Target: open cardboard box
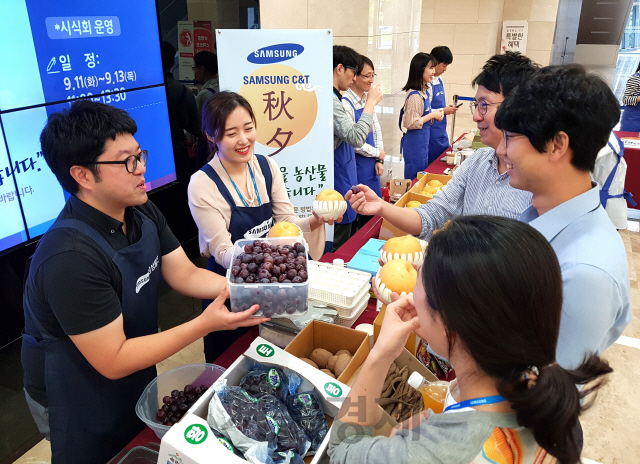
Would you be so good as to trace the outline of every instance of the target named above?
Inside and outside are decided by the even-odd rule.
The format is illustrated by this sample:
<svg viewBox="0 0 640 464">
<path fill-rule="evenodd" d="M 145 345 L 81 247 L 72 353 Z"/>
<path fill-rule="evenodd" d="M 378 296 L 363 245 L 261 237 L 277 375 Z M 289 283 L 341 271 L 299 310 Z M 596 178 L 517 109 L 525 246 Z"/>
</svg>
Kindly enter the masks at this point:
<svg viewBox="0 0 640 464">
<path fill-rule="evenodd" d="M 452 176 L 450 175 L 438 174 L 426 173 L 410 190 L 410 192 L 420 193 L 425 186 L 432 180 L 437 180 L 441 182 L 441 183 L 445 185 L 451 180 Z"/>
<path fill-rule="evenodd" d="M 293 370 L 302 377 L 303 381 L 297 392 L 316 391 L 321 399 L 323 408 L 330 427 L 350 389 L 347 385 L 330 377 L 264 339 L 257 337 L 246 352 L 236 360 L 218 380 L 226 379 L 228 386 L 237 386 L 253 365 L 257 362 L 270 366 L 277 366 Z M 181 464 L 203 464 L 213 462 L 221 462 L 235 464 L 244 464 L 248 462 L 231 453 L 216 439 L 207 423 L 208 408 L 214 392 L 211 387 L 192 407 L 179 422 L 172 426 L 162 439 L 159 454 L 158 463 Z M 329 438 L 329 432 L 315 455 L 304 458 L 306 464 L 318 464 L 325 454 Z M 360 366 L 353 364 L 352 373 Z M 367 340 L 367 354 L 370 345 Z"/>
<path fill-rule="evenodd" d="M 286 352 L 298 358 L 309 358 L 315 348 L 323 348 L 333 353 L 343 349 L 350 351 L 353 356 L 350 362 L 337 380 L 346 384 L 356 370 L 364 361 L 368 355 L 370 350 L 369 336 L 364 332 L 315 320 L 313 320 L 300 332 L 286 348 Z M 332 378 L 318 370 L 316 371 L 327 379 Z"/>
<path fill-rule="evenodd" d="M 389 222 L 388 220 L 384 219 L 382 223 L 379 235 L 379 239 L 383 240 L 387 240 L 394 237 L 398 237 L 408 235 L 408 234 Z M 396 207 L 404 208 L 407 202 L 414 200 L 419 202 L 424 205 L 430 198 L 415 192 L 409 191 L 399 200 L 393 205 Z"/>
<path fill-rule="evenodd" d="M 400 356 L 394 361 L 399 368 L 407 366 L 410 375 L 414 372 L 419 372 L 427 381 L 438 381 L 437 377 L 405 348 Z M 389 436 L 391 431 L 398 423 L 378 405 L 378 415 L 379 419 L 374 427 L 374 435 L 380 435 Z M 348 383 L 349 388 L 353 387 L 361 371 L 361 367 L 359 367 L 350 379 Z"/>
</svg>

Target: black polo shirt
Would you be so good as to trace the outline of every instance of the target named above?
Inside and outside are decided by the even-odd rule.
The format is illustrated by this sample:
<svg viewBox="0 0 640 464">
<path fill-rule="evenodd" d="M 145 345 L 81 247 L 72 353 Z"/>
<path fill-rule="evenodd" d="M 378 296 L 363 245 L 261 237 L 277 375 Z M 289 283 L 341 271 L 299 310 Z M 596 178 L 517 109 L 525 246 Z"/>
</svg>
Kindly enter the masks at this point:
<svg viewBox="0 0 640 464">
<path fill-rule="evenodd" d="M 60 338 L 90 332 L 113 322 L 121 313 L 122 289 L 122 277 L 115 263 L 94 241 L 75 229 L 62 228 L 46 233 L 38 245 L 36 256 L 43 247 L 54 250 L 54 254 L 42 263 L 31 280 L 27 279 L 25 294 L 32 303 L 31 307 L 39 322 L 53 335 Z M 126 235 L 123 231 L 122 223 L 72 196 L 67 202 L 58 219 L 77 219 L 86 223 L 99 232 L 116 251 L 135 243 L 142 237 L 142 219 L 134 213 L 134 207 L 128 207 L 125 211 Z M 163 256 L 177 249 L 181 245 L 171 231 L 164 216 L 150 200 L 135 208 L 153 221 L 157 229 Z M 26 331 L 37 337 L 37 333 L 26 318 Z"/>
</svg>

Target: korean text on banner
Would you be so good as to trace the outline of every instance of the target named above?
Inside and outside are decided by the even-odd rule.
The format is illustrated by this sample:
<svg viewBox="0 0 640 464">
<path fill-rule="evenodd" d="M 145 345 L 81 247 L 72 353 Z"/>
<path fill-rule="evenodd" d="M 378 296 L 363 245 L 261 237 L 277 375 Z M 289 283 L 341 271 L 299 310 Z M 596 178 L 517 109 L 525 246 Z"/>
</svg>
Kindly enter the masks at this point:
<svg viewBox="0 0 640 464">
<path fill-rule="evenodd" d="M 194 55 L 201 51 L 213 51 L 212 28 L 211 21 L 193 21 L 194 47 Z"/>
<path fill-rule="evenodd" d="M 194 64 L 193 60 L 194 52 L 194 31 L 193 22 L 189 21 L 178 21 L 178 42 L 179 64 L 179 80 L 188 80 L 192 81 L 194 78 L 194 74 L 192 68 Z"/>
<path fill-rule="evenodd" d="M 254 153 L 274 157 L 284 177 L 288 194 L 298 216 L 306 217 L 311 215 L 313 200 L 320 190 L 333 188 L 334 174 L 333 151 L 332 78 L 332 32 L 327 30 L 226 30 L 216 30 L 216 36 L 221 90 L 228 90 L 240 93 L 250 102 L 255 114 L 257 126 L 257 138 Z"/>
</svg>

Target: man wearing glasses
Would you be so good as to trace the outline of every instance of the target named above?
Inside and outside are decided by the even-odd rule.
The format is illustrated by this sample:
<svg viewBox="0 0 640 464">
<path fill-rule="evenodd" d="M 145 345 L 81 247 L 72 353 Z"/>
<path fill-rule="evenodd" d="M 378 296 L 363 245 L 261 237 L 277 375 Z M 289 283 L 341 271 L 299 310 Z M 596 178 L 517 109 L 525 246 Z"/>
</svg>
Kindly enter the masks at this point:
<svg viewBox="0 0 640 464">
<path fill-rule="evenodd" d="M 382 100 L 382 94 L 379 84 L 372 84 L 361 116 L 357 122 L 348 114 L 342 104 L 342 92 L 347 91 L 358 73 L 358 64 L 359 54 L 354 50 L 345 46 L 333 46 L 333 85 L 334 167 L 334 189 L 344 196 L 351 187 L 358 184 L 354 147 L 361 147 L 366 141 L 373 124 L 374 107 Z M 356 217 L 356 213 L 349 205 L 341 223 L 335 223 L 334 230 L 333 251 L 337 250 L 350 237 L 352 224 Z"/>
<path fill-rule="evenodd" d="M 375 191 L 377 195 L 381 197 L 381 186 L 380 177 L 384 172 L 383 163 L 385 155 L 381 128 L 376 114 L 374 111 L 372 128 L 365 142 L 361 147 L 354 147 L 357 172 L 357 183 L 366 185 Z M 342 98 L 343 106 L 354 122 L 358 122 L 364 111 L 367 99 L 367 95 L 371 88 L 375 78 L 374 65 L 368 57 L 360 55 L 358 63 L 359 72 L 350 87 L 344 94 Z M 361 228 L 372 216 L 358 215 L 352 225 L 351 236 Z"/>
<path fill-rule="evenodd" d="M 105 463 L 118 453 L 144 426 L 135 413 L 136 402 L 147 385 L 156 375 L 155 365 L 210 332 L 258 324 L 263 318 L 249 319 L 257 307 L 241 313 L 229 313 L 223 304 L 229 293 L 225 279 L 195 266 L 188 259 L 157 207 L 147 197 L 145 179 L 147 156 L 133 137 L 138 127 L 124 110 L 89 101 L 79 101 L 63 112 L 52 114 L 41 135 L 42 152 L 48 165 L 64 189 L 71 195 L 60 215 L 39 243 L 29 265 L 24 290 L 25 329 L 23 333 L 22 354 L 26 398 L 39 430 L 51 437 L 52 463 Z M 217 298 L 199 317 L 174 328 L 158 333 L 158 291 L 161 278 L 182 294 L 198 298 Z"/>
<path fill-rule="evenodd" d="M 530 59 L 518 53 L 507 52 L 503 55 L 496 55 L 489 59 L 471 84 L 477 88 L 474 102 L 471 103 L 471 110 L 483 143 L 489 147 L 479 149 L 456 170 L 446 187 L 425 204 L 415 209 L 398 208 L 383 201 L 372 191 L 366 187 L 361 187 L 362 192 L 355 195 L 347 194 L 347 198 L 354 210 L 360 214 L 373 215 L 380 215 L 402 230 L 425 240 L 429 240 L 434 230 L 441 228 L 447 220 L 460 215 L 484 214 L 508 217 L 517 219 L 525 209 L 531 205 L 531 193 L 513 188 L 509 183 L 509 176 L 504 160 L 495 153 L 502 139 L 502 132 L 494 126 L 494 118 L 497 110 L 504 99 L 518 84 L 527 80 L 533 75 L 537 67 Z"/>
</svg>

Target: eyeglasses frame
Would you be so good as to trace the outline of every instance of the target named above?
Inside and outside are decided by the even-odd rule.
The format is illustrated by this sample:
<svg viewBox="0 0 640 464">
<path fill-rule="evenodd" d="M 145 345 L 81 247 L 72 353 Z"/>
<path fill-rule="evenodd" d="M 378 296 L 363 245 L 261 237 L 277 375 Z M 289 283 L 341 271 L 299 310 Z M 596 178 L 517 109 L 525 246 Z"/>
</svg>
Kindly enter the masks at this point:
<svg viewBox="0 0 640 464">
<path fill-rule="evenodd" d="M 139 162 L 143 163 L 143 166 L 146 166 L 148 158 L 148 150 L 141 150 L 138 154 L 129 156 L 121 161 L 94 161 L 86 164 L 86 166 L 93 165 L 109 164 L 114 165 L 123 164 L 128 173 L 134 173 L 137 168 Z M 133 170 L 130 172 L 127 164 L 131 158 L 134 158 L 134 162 Z"/>
</svg>

